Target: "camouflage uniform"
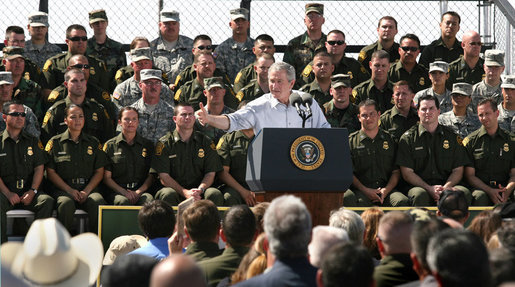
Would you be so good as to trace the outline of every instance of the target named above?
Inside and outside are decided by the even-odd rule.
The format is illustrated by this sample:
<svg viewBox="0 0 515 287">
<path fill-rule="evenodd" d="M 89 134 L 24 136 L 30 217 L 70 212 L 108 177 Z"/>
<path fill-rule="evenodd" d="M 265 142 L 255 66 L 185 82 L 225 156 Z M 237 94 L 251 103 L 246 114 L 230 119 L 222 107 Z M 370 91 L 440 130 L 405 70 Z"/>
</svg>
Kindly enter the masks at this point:
<svg viewBox="0 0 515 287">
<path fill-rule="evenodd" d="M 176 77 L 174 85 L 175 87 L 175 91 L 179 90 L 186 82 L 193 80 L 197 77 L 197 75 L 193 65 L 191 65 L 182 70 L 180 74 Z M 213 77 L 221 77 L 223 78 L 226 85 L 229 86 L 231 85 L 231 82 L 228 75 L 218 68 L 217 69 L 216 67 L 214 72 Z"/>
<path fill-rule="evenodd" d="M 359 111 L 356 105 L 349 103 L 349 106 L 344 110 L 339 109 L 334 106 L 334 99 L 333 99 L 323 105 L 323 110 L 327 120 L 333 128 L 347 128 L 349 134 L 360 129 L 361 125 L 357 117 Z"/>
<path fill-rule="evenodd" d="M 437 61 L 444 61 L 450 63 L 462 56 L 464 52 L 461 46 L 461 42 L 456 39 L 455 43 L 450 49 L 446 47 L 441 37 L 439 39 L 434 41 L 429 45 L 424 48 L 420 56 L 419 60 L 419 64 L 427 68 L 429 68 L 430 63 Z"/>
<path fill-rule="evenodd" d="M 473 85 L 477 83 L 482 81 L 485 77 L 485 73 L 483 68 L 484 60 L 480 58 L 474 67 L 470 68 L 462 56 L 456 60 L 449 64 L 449 78 L 446 82 L 447 88 L 451 89 L 453 84 L 462 82 L 471 84 Z"/>
<path fill-rule="evenodd" d="M 184 84 L 175 94 L 175 102 L 186 102 L 192 105 L 195 111 L 200 110 L 199 103 L 202 102 L 206 106 L 207 99 L 203 92 L 205 88 L 199 82 L 197 78 Z M 237 109 L 239 102 L 231 88 L 228 86 L 226 86 L 226 92 L 224 98 L 225 105 L 233 109 Z"/>
<path fill-rule="evenodd" d="M 13 99 L 21 102 L 31 108 L 34 113 L 39 121 L 42 121 L 44 112 L 42 105 L 41 91 L 41 87 L 36 83 L 30 80 L 27 80 L 22 77 L 18 85 L 19 86 L 14 87 L 13 92 Z"/>
<path fill-rule="evenodd" d="M 218 143 L 219 139 L 225 134 L 226 134 L 226 131 L 216 128 L 209 126 L 205 126 L 199 123 L 198 118 L 197 116 L 200 111 L 198 109 L 195 113 L 195 115 L 197 119 L 195 123 L 195 129 L 201 132 L 205 135 L 212 139 L 215 144 Z M 226 106 L 224 106 L 223 111 L 222 109 L 221 115 L 225 114 L 229 114 L 234 112 L 234 110 Z M 206 107 L 208 114 L 210 114 L 210 112 L 207 106 Z"/>
<path fill-rule="evenodd" d="M 395 83 L 401 80 L 407 81 L 414 90 L 413 92 L 416 93 L 424 89 L 431 87 L 431 82 L 429 78 L 429 74 L 427 69 L 420 65 L 416 64 L 411 73 L 404 69 L 403 64 L 399 61 L 390 67 L 388 75 L 389 80 Z"/>
<path fill-rule="evenodd" d="M 283 61 L 292 65 L 295 69 L 297 79 L 300 79 L 302 70 L 307 64 L 313 60 L 315 53 L 321 50 L 325 50 L 325 44 L 327 37 L 323 32 L 321 37 L 317 43 L 313 42 L 308 36 L 307 31 L 305 33 L 289 41 L 285 52 L 283 57 Z"/>
<path fill-rule="evenodd" d="M 112 88 L 114 89 L 118 85 L 122 83 L 126 80 L 134 76 L 134 71 L 131 65 L 129 65 L 119 69 L 116 72 L 115 76 L 111 84 Z M 162 74 L 162 82 L 168 85 L 168 80 L 167 75 L 164 71 Z M 151 69 L 159 69 L 153 65 Z"/>
<path fill-rule="evenodd" d="M 40 50 L 35 46 L 33 45 L 31 40 L 27 40 L 25 44 L 25 56 L 32 61 L 41 69 L 42 69 L 46 60 L 58 54 L 62 53 L 62 50 L 57 45 L 49 43 L 47 40 L 44 45 Z"/>
<path fill-rule="evenodd" d="M 233 89 L 235 93 L 237 93 L 244 87 L 248 85 L 251 81 L 256 79 L 257 77 L 257 73 L 254 68 L 255 63 L 251 63 L 239 71 L 234 80 L 234 82 Z"/>
<path fill-rule="evenodd" d="M 387 132 L 393 137 L 396 142 L 398 142 L 401 136 L 409 129 L 414 125 L 418 123 L 419 119 L 418 114 L 416 109 L 412 108 L 411 107 L 406 118 L 400 112 L 396 106 L 395 106 L 383 113 L 380 117 L 380 127 Z"/>
<path fill-rule="evenodd" d="M 369 65 L 370 60 L 371 61 L 372 54 L 376 51 L 381 50 L 385 50 L 390 56 L 390 63 L 394 63 L 398 61 L 400 57 L 398 50 L 400 46 L 399 44 L 394 42 L 392 46 L 389 50 L 384 49 L 380 42 L 376 40 L 376 42 L 365 47 L 360 51 L 358 58 L 358 60 L 367 71 L 368 73 L 372 73 L 371 72 Z"/>
<path fill-rule="evenodd" d="M 179 35 L 176 46 L 172 51 L 166 50 L 161 34 L 159 37 L 152 41 L 150 46 L 152 51 L 153 62 L 156 67 L 166 72 L 168 81 L 171 82 L 175 82 L 177 75 L 189 65 L 191 65 L 193 61 L 192 56 L 193 40 L 187 36 Z"/>
<path fill-rule="evenodd" d="M 332 74 L 334 75 L 341 74 L 346 74 L 350 75 L 352 88 L 363 82 L 370 79 L 370 75 L 368 71 L 356 60 L 352 58 L 343 56 L 339 63 L 335 64 L 335 69 Z M 312 82 L 315 80 L 315 76 L 313 72 L 312 61 L 307 65 L 306 65 L 302 72 L 302 78 L 298 81 L 301 83 L 307 84 Z"/>
<path fill-rule="evenodd" d="M 481 127 L 481 124 L 478 117 L 470 107 L 466 109 L 467 111 L 465 119 L 461 121 L 457 118 L 452 110 L 448 112 L 439 115 L 438 120 L 440 125 L 446 126 L 450 128 L 463 139 L 470 134 L 476 130 Z"/>
<path fill-rule="evenodd" d="M 124 107 L 131 105 L 138 100 L 142 98 L 142 92 L 137 82 L 133 76 L 122 83 L 118 85 L 113 93 L 112 98 L 113 103 L 116 105 L 117 111 Z M 173 107 L 174 105 L 174 94 L 165 83 L 161 83 L 160 99 L 168 103 Z"/>
<path fill-rule="evenodd" d="M 471 96 L 472 101 L 470 105 L 475 112 L 477 110 L 477 106 L 479 102 L 483 99 L 488 98 L 494 98 L 499 105 L 503 101 L 502 90 L 501 86 L 502 82 L 495 86 L 494 87 L 487 85 L 485 80 L 477 83 L 473 86 L 473 90 Z"/>
<path fill-rule="evenodd" d="M 510 132 L 515 133 L 515 110 L 510 111 L 506 110 L 503 106 L 503 102 L 498 105 L 499 115 L 498 117 L 499 127 L 505 130 Z"/>
<path fill-rule="evenodd" d="M 380 112 L 384 112 L 389 109 L 393 107 L 394 104 L 392 94 L 393 96 L 393 84 L 391 81 L 387 81 L 386 85 L 384 90 L 379 90 L 375 87 L 374 83 L 371 78 L 370 80 L 364 82 L 355 87 L 352 93 L 351 101 L 356 104 L 358 104 L 362 101 L 368 98 L 373 99 L 378 104 Z"/>
<path fill-rule="evenodd" d="M 316 80 L 312 82 L 312 83 L 304 85 L 300 90 L 307 93 L 311 94 L 313 97 L 318 103 L 323 110 L 323 103 L 325 103 L 331 100 L 332 96 L 330 95 L 329 90 L 330 88 L 325 92 L 321 90 L 321 88 Z"/>
<path fill-rule="evenodd" d="M 236 95 L 236 97 L 240 102 L 245 100 L 246 101 L 251 101 L 265 94 L 265 93 L 261 88 L 259 84 L 256 79 L 252 80 L 251 80 L 249 84 L 242 88 Z"/>
<path fill-rule="evenodd" d="M 255 55 L 252 50 L 254 44 L 254 40 L 248 36 L 244 43 L 239 43 L 235 41 L 232 37 L 231 37 L 224 41 L 215 49 L 214 53 L 216 56 L 216 66 L 227 74 L 232 83 L 235 78 L 238 72 L 243 68 L 250 64 L 253 64 L 256 59 Z"/>
<path fill-rule="evenodd" d="M 106 66 L 110 82 L 114 77 L 117 70 L 127 65 L 125 53 L 122 48 L 122 44 L 107 37 L 104 44 L 98 44 L 93 36 L 88 40 L 87 45 L 86 55 L 94 57 L 103 60 Z"/>
<path fill-rule="evenodd" d="M 447 89 L 443 95 L 439 95 L 435 93 L 432 87 L 427 89 L 417 92 L 413 100 L 415 105 L 417 105 L 418 101 L 419 98 L 426 95 L 431 95 L 435 97 L 439 100 L 440 106 L 440 113 L 444 113 L 452 110 L 452 108 L 451 91 Z"/>
<path fill-rule="evenodd" d="M 161 99 L 155 108 L 151 110 L 144 102 L 143 97 L 129 106 L 136 108 L 139 113 L 139 120 L 138 133 L 143 137 L 155 143 L 162 137 L 175 129 L 175 124 L 173 120 L 174 112 L 174 107 Z"/>
<path fill-rule="evenodd" d="M 36 116 L 28 106 L 24 105 L 24 111 L 26 114 L 25 120 L 25 124 L 23 130 L 26 133 L 34 137 L 39 138 L 41 133 L 40 130 L 40 126 L 38 120 Z M 6 128 L 6 124 L 2 116 L 3 114 L 0 110 L 0 132 L 3 132 Z"/>
</svg>

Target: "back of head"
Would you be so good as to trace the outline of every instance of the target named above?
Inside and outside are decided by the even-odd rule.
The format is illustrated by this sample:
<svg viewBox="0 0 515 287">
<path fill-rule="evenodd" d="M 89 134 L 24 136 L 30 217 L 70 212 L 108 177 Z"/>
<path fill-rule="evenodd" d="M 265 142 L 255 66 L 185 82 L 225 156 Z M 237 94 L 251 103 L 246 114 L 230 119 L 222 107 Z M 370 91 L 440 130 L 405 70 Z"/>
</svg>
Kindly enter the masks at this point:
<svg viewBox="0 0 515 287">
<path fill-rule="evenodd" d="M 335 227 L 344 229 L 347 233 L 351 241 L 359 245 L 363 244 L 363 237 L 365 229 L 364 223 L 360 216 L 355 212 L 351 210 L 346 209 L 343 207 L 339 209 L 332 211 L 329 220 L 329 225 Z"/>
<path fill-rule="evenodd" d="M 503 225 L 497 232 L 499 242 L 502 247 L 510 251 L 515 254 L 515 223 L 510 223 Z"/>
<path fill-rule="evenodd" d="M 411 216 L 407 213 L 396 211 L 392 211 L 385 214 L 381 219 L 379 223 L 378 232 L 377 236 L 383 247 L 382 254 L 387 255 L 395 254 L 410 253 L 411 249 L 410 239 L 413 223 Z"/>
<path fill-rule="evenodd" d="M 269 202 L 261 202 L 251 208 L 251 209 L 255 216 L 257 228 L 259 233 L 265 232 L 264 231 L 264 226 L 263 228 L 264 222 L 264 215 L 266 211 L 270 204 Z"/>
<path fill-rule="evenodd" d="M 372 286 L 373 279 L 374 265 L 372 258 L 366 249 L 362 247 L 347 243 L 340 243 L 329 249 L 321 264 L 323 287 L 338 287 L 342 286 L 365 287 Z"/>
<path fill-rule="evenodd" d="M 309 258 L 312 265 L 316 267 L 320 267 L 321 262 L 328 249 L 338 243 L 342 243 L 349 242 L 349 238 L 346 231 L 340 228 L 328 226 L 322 226 L 320 225 L 313 228 L 312 239 L 308 247 L 309 253 Z"/>
<path fill-rule="evenodd" d="M 159 263 L 152 272 L 150 280 L 150 287 L 203 287 L 207 286 L 203 272 L 194 261 L 192 258 L 182 254 L 180 255 L 173 255 L 166 258 Z"/>
<path fill-rule="evenodd" d="M 451 218 L 463 224 L 467 220 L 469 212 L 468 209 L 469 206 L 464 193 L 459 190 L 455 191 L 451 190 L 444 190 L 441 195 L 438 204 L 438 209 L 441 215 Z"/>
<path fill-rule="evenodd" d="M 361 215 L 361 219 L 362 217 L 365 227 L 365 231 L 363 239 L 363 245 L 370 251 L 371 255 L 379 259 L 379 253 L 377 249 L 377 244 L 376 239 L 379 222 L 384 213 L 381 209 L 376 207 L 366 209 Z"/>
<path fill-rule="evenodd" d="M 270 205 L 265 214 L 264 221 L 264 227 L 269 243 L 270 250 L 278 259 L 303 257 L 307 256 L 307 247 L 311 238 L 311 216 L 304 203 L 297 197 L 290 195 L 284 195 L 273 200 Z"/>
<path fill-rule="evenodd" d="M 175 226 L 176 222 L 174 212 L 170 205 L 160 200 L 155 200 L 145 204 L 139 211 L 138 216 L 138 221 L 140 228 L 147 237 L 151 239 L 161 237 L 170 237 L 173 233 Z"/>
<path fill-rule="evenodd" d="M 220 216 L 217 207 L 212 201 L 206 200 L 199 200 L 194 203 L 184 211 L 183 216 L 184 224 L 192 241 L 197 242 L 206 242 L 211 241 L 216 238 L 220 227 Z"/>
<path fill-rule="evenodd" d="M 230 246 L 246 246 L 250 245 L 253 240 L 256 233 L 256 223 L 254 215 L 250 209 L 247 205 L 237 205 L 233 206 L 225 213 L 222 225 L 224 235 L 227 241 Z"/>
<path fill-rule="evenodd" d="M 440 286 L 447 287 L 461 286 L 476 287 L 490 286 L 491 276 L 487 250 L 478 236 L 466 230 L 452 229 L 447 229 L 437 234 L 430 240 L 427 251 L 427 261 L 431 270 L 440 284 Z"/>
<path fill-rule="evenodd" d="M 129 286 L 140 287 L 149 286 L 150 275 L 155 265 L 159 262 L 157 259 L 142 255 L 136 254 L 131 254 L 118 257 L 113 264 L 105 268 L 102 273 L 101 280 L 102 286 L 106 287 Z"/>
<path fill-rule="evenodd" d="M 415 221 L 412 232 L 411 236 L 411 240 L 412 252 L 414 252 L 420 265 L 425 271 L 430 272 L 429 267 L 427 263 L 426 256 L 427 246 L 431 237 L 435 234 L 446 229 L 451 228 L 447 224 L 440 220 L 434 219 L 429 220 L 423 220 Z"/>
<path fill-rule="evenodd" d="M 491 210 L 485 210 L 473 218 L 468 228 L 468 230 L 474 233 L 480 237 L 486 244 L 490 240 L 491 236 L 495 233 L 497 229 L 501 227 L 502 221 L 499 214 L 495 213 Z"/>
<path fill-rule="evenodd" d="M 515 254 L 509 250 L 504 248 L 498 248 L 490 252 L 490 263 L 492 275 L 492 286 L 498 286 L 503 283 L 510 282 L 515 282 Z"/>
</svg>

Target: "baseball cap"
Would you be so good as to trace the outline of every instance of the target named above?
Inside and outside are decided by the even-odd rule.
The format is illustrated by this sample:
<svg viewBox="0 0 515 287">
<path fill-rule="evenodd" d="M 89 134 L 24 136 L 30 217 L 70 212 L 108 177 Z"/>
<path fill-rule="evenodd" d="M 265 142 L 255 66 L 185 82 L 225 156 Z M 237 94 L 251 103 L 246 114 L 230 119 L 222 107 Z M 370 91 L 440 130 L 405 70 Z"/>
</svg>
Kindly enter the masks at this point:
<svg viewBox="0 0 515 287">
<path fill-rule="evenodd" d="M 338 75 L 333 75 L 331 78 L 331 87 L 336 89 L 337 88 L 341 86 L 347 87 L 351 87 L 350 75 L 346 74 L 336 74 Z"/>
<path fill-rule="evenodd" d="M 309 3 L 305 5 L 305 15 L 307 15 L 311 12 L 315 12 L 321 15 L 325 14 L 324 13 L 324 5 L 319 3 Z"/>
<path fill-rule="evenodd" d="M 501 85 L 501 88 L 504 88 L 515 89 L 515 75 L 506 75 Z"/>
<path fill-rule="evenodd" d="M 152 60 L 151 51 L 150 47 L 141 47 L 143 48 L 139 48 L 133 49 L 130 51 L 131 61 L 136 62 L 144 59 L 151 60 Z"/>
<path fill-rule="evenodd" d="M 111 265 L 115 261 L 118 256 L 124 255 L 128 253 L 145 245 L 147 242 L 146 238 L 140 235 L 124 235 L 116 238 L 110 243 L 109 248 L 106 253 L 103 260 L 103 265 Z"/>
<path fill-rule="evenodd" d="M 12 73 L 11 72 L 7 72 L 3 71 L 5 72 L 0 72 L 0 85 L 10 84 L 14 84 L 12 77 Z"/>
<path fill-rule="evenodd" d="M 454 83 L 452 89 L 451 96 L 454 94 L 459 94 L 463 95 L 468 96 L 470 97 L 472 93 L 472 85 L 467 83 Z"/>
<path fill-rule="evenodd" d="M 99 10 L 94 10 L 90 12 L 89 13 L 89 23 L 92 24 L 101 21 L 108 21 L 108 19 L 105 10 L 101 9 L 97 9 Z"/>
<path fill-rule="evenodd" d="M 429 72 L 438 71 L 445 73 L 448 73 L 449 71 L 449 65 L 447 62 L 441 61 L 436 61 L 432 63 L 430 63 L 430 65 Z"/>
<path fill-rule="evenodd" d="M 163 22 L 167 22 L 171 21 L 180 22 L 180 16 L 178 11 L 174 10 L 162 10 L 160 13 L 160 21 Z"/>
<path fill-rule="evenodd" d="M 140 77 L 141 81 L 143 81 L 151 79 L 157 79 L 161 81 L 162 81 L 162 72 L 161 70 L 153 69 L 144 69 L 140 71 Z"/>
<path fill-rule="evenodd" d="M 237 8 L 235 9 L 230 10 L 231 20 L 233 20 L 233 21 L 240 18 L 244 18 L 246 20 L 250 19 L 248 18 L 249 12 L 250 11 L 244 8 Z"/>
<path fill-rule="evenodd" d="M 38 11 L 36 12 L 31 12 L 33 13 L 29 14 L 28 19 L 29 25 L 32 27 L 49 27 L 48 20 L 48 14 L 44 12 Z"/>
<path fill-rule="evenodd" d="M 213 88 L 216 87 L 224 88 L 224 84 L 222 78 L 220 77 L 213 77 L 209 78 L 205 78 L 204 81 L 204 86 L 206 91 L 208 91 Z"/>
<path fill-rule="evenodd" d="M 4 47 L 2 50 L 4 59 L 11 60 L 20 57 L 25 59 L 24 54 L 24 49 L 20 47 L 14 46 L 7 46 L 9 47 Z"/>
<path fill-rule="evenodd" d="M 484 62 L 486 66 L 505 66 L 504 61 L 505 52 L 501 50 L 486 50 L 484 56 L 485 54 L 485 62 Z"/>
</svg>

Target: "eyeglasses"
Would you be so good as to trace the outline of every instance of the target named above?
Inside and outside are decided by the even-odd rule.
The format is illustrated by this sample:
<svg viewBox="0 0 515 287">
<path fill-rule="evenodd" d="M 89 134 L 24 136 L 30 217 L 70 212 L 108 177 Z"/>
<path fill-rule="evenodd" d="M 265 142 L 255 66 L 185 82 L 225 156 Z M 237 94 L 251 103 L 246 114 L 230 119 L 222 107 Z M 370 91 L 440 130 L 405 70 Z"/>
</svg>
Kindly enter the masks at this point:
<svg viewBox="0 0 515 287">
<path fill-rule="evenodd" d="M 207 50 L 212 50 L 212 45 L 208 45 L 206 46 L 200 45 L 202 46 L 198 46 L 197 49 L 202 50 L 206 49 Z"/>
<path fill-rule="evenodd" d="M 414 52 L 418 50 L 419 49 L 418 47 L 408 46 L 402 46 L 404 47 L 400 47 L 403 51 L 407 52 L 409 51 Z"/>
<path fill-rule="evenodd" d="M 90 65 L 86 64 L 77 64 L 70 66 L 71 68 L 82 69 L 89 69 L 90 67 Z"/>
<path fill-rule="evenodd" d="M 14 117 L 26 117 L 26 113 L 24 112 L 12 112 L 7 114 L 7 115 Z"/>
<path fill-rule="evenodd" d="M 340 40 L 336 41 L 327 41 L 328 44 L 332 46 L 338 45 L 342 45 L 346 43 L 344 42 L 346 41 Z"/>
<path fill-rule="evenodd" d="M 470 42 L 469 44 L 472 46 L 482 46 L 482 43 L 480 42 Z"/>
<path fill-rule="evenodd" d="M 88 40 L 87 36 L 81 36 L 83 37 L 76 36 L 74 37 L 69 37 L 68 39 L 73 42 L 84 41 L 84 42 Z"/>
</svg>

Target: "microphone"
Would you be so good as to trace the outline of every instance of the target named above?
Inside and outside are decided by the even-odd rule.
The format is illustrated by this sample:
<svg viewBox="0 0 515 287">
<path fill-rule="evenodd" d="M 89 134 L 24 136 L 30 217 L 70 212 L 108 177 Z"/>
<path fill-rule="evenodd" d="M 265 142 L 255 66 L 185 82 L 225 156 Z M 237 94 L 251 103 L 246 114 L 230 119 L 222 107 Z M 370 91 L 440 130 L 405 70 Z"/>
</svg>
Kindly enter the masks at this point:
<svg viewBox="0 0 515 287">
<path fill-rule="evenodd" d="M 303 93 L 301 97 L 301 98 L 303 104 L 306 108 L 308 116 L 312 114 L 311 107 L 311 106 L 313 102 L 313 98 L 311 94 L 307 93 Z"/>
<path fill-rule="evenodd" d="M 303 102 L 301 96 L 297 93 L 293 93 L 289 96 L 289 100 L 290 104 L 296 108 L 297 112 L 302 119 L 306 118 L 305 117 L 304 111 L 300 108 Z"/>
</svg>

